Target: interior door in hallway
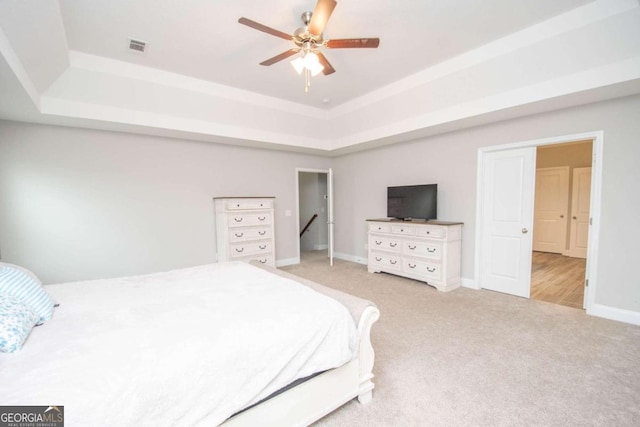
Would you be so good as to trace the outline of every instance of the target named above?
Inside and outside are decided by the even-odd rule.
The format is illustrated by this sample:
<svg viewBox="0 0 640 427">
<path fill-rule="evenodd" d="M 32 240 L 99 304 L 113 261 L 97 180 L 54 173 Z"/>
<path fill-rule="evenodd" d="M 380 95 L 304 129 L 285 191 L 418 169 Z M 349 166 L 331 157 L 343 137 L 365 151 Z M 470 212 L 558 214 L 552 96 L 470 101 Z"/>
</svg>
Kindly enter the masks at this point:
<svg viewBox="0 0 640 427">
<path fill-rule="evenodd" d="M 534 214 L 533 251 L 556 253 L 561 254 L 567 249 L 567 228 L 569 197 L 569 166 L 561 167 L 540 168 L 536 170 Z"/>
<path fill-rule="evenodd" d="M 533 205 L 536 147 L 527 147 L 486 153 L 483 159 L 481 229 L 481 237 L 480 286 L 483 288 L 528 298 L 530 293 L 532 241 Z"/>
<path fill-rule="evenodd" d="M 591 176 L 591 167 L 574 168 L 573 173 L 571 212 L 570 242 L 568 255 L 572 257 L 586 258 L 587 254 L 590 214 Z"/>
</svg>

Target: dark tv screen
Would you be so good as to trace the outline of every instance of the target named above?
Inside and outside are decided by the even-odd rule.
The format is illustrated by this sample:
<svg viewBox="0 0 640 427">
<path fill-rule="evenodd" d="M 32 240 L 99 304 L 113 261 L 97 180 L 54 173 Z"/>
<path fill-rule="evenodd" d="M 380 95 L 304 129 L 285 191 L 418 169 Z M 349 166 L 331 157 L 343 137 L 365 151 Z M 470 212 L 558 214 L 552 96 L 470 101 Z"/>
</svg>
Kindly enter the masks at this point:
<svg viewBox="0 0 640 427">
<path fill-rule="evenodd" d="M 433 220 L 437 219 L 437 184 L 402 186 L 387 187 L 387 216 L 392 218 L 407 219 L 418 219 Z"/>
</svg>

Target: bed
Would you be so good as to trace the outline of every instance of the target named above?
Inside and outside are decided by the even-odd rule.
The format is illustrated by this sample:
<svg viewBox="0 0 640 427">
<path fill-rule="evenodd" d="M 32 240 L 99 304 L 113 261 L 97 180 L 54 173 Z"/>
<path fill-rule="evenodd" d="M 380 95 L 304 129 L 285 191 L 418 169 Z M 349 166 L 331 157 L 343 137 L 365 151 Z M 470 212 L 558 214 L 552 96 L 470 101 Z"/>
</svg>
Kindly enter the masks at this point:
<svg viewBox="0 0 640 427">
<path fill-rule="evenodd" d="M 3 405 L 64 405 L 66 425 L 222 425 L 226 427 L 308 425 L 355 397 L 365 404 L 372 398 L 374 354 L 370 338 L 371 325 L 379 318 L 379 311 L 372 303 L 268 267 L 232 262 L 213 264 L 141 276 L 50 285 L 45 289 L 58 304 L 51 319 L 34 328 L 20 351 L 0 355 L 0 394 Z"/>
</svg>

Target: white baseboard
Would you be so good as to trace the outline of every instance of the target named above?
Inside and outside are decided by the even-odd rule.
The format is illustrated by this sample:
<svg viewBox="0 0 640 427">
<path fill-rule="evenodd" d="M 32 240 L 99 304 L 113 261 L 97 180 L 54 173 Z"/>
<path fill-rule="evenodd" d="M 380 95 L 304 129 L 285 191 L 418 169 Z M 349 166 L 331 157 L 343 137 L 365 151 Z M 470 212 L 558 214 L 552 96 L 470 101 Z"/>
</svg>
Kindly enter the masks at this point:
<svg viewBox="0 0 640 427">
<path fill-rule="evenodd" d="M 478 285 L 475 279 L 466 278 L 462 277 L 461 280 L 461 286 L 467 288 L 478 290 L 482 289 L 478 286 Z"/>
<path fill-rule="evenodd" d="M 326 244 L 320 244 L 316 245 L 313 245 L 313 249 L 316 250 L 326 250 L 328 249 L 328 245 Z"/>
<path fill-rule="evenodd" d="M 367 258 L 358 257 L 350 254 L 341 253 L 337 252 L 334 252 L 334 257 L 340 259 L 366 265 L 368 262 Z"/>
<path fill-rule="evenodd" d="M 276 267 L 281 267 L 291 265 L 299 264 L 300 262 L 300 258 L 290 258 L 288 259 L 284 259 L 276 260 Z"/>
<path fill-rule="evenodd" d="M 637 312 L 613 307 L 599 304 L 594 304 L 591 308 L 587 310 L 587 314 L 608 319 L 636 325 L 640 325 L 640 312 Z"/>
</svg>

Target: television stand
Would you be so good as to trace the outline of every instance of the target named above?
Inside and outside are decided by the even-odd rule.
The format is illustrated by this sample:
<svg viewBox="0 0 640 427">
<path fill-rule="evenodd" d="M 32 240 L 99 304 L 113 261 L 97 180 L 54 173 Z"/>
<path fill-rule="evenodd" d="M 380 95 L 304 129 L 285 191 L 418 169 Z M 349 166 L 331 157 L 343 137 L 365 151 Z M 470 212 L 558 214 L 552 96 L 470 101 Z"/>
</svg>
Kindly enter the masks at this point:
<svg viewBox="0 0 640 427">
<path fill-rule="evenodd" d="M 461 282 L 460 268 L 461 260 L 461 232 L 463 223 L 432 220 L 428 221 L 423 220 L 391 219 L 368 219 L 368 272 L 373 273 L 384 272 L 425 282 L 441 291 L 448 291 L 458 288 Z"/>
</svg>

